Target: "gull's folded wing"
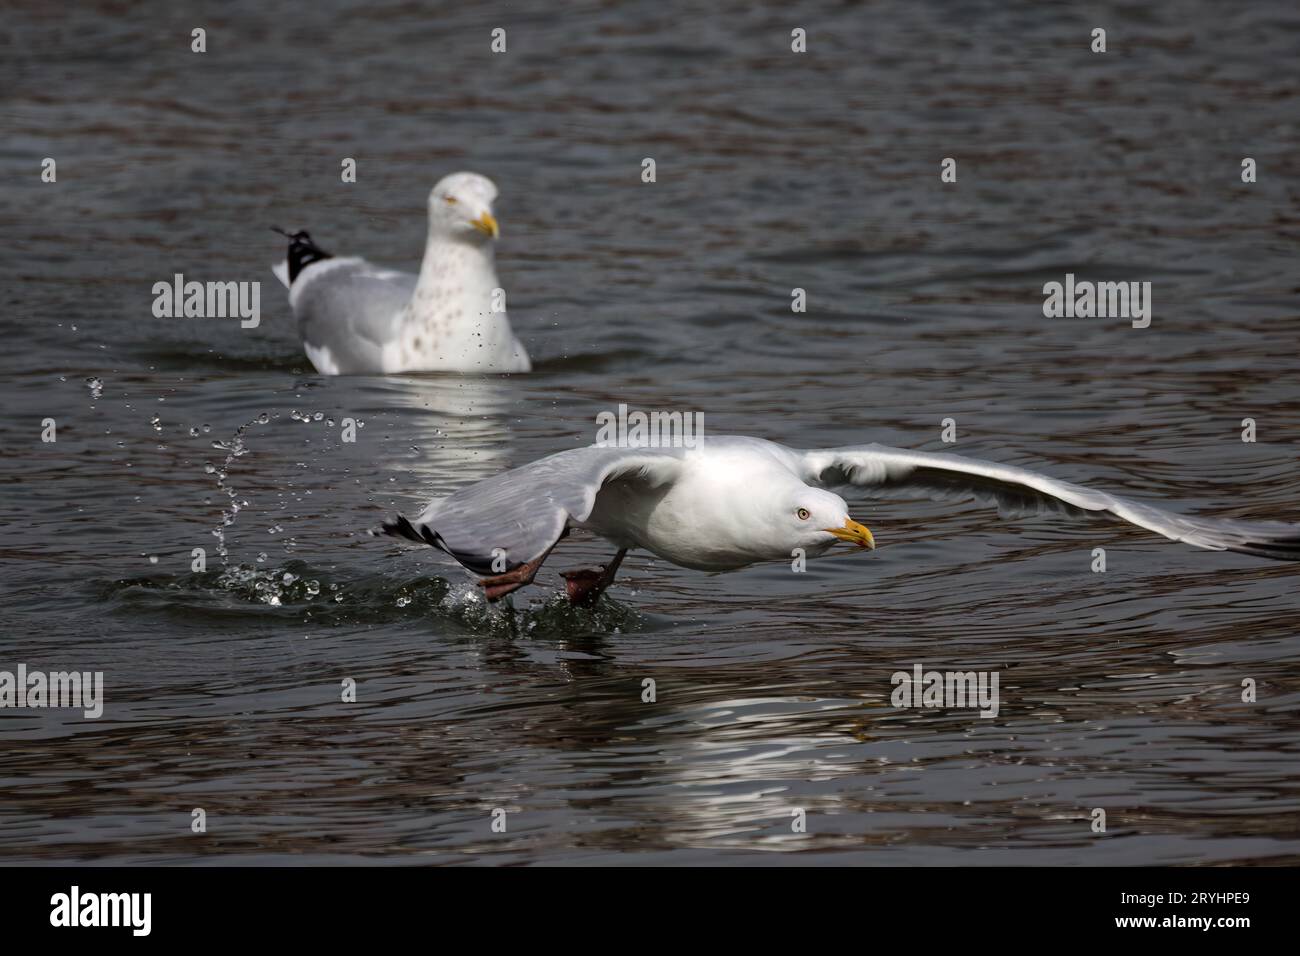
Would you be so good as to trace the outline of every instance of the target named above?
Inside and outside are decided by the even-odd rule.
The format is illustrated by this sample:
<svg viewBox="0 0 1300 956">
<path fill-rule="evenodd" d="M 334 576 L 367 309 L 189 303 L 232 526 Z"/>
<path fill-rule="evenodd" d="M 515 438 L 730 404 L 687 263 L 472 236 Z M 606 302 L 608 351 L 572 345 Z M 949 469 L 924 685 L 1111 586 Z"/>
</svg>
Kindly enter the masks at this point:
<svg viewBox="0 0 1300 956">
<path fill-rule="evenodd" d="M 416 276 L 381 268 L 358 258 L 331 258 L 309 265 L 292 284 L 290 301 L 306 351 L 322 374 L 345 373 L 381 368 L 384 345 L 396 343 L 403 309 L 409 303 L 416 284 Z"/>
<path fill-rule="evenodd" d="M 401 516 L 382 526 L 385 533 L 436 546 L 474 572 L 485 575 L 503 573 L 544 555 L 567 532 L 570 520 L 584 522 L 590 515 L 600 491 L 612 479 L 635 477 L 653 486 L 674 480 L 679 471 L 682 448 L 651 448 L 633 449 L 591 446 L 560 452 L 469 486 L 431 504 L 414 522 Z"/>
<path fill-rule="evenodd" d="M 883 489 L 914 490 L 920 495 L 939 499 L 974 498 L 995 501 L 1003 513 L 1036 513 L 1044 511 L 1105 512 L 1169 538 L 1205 549 L 1234 551 L 1281 560 L 1300 560 L 1300 525 L 1279 522 L 1205 518 L 1181 515 L 1151 505 L 1062 481 L 1022 468 L 944 453 L 917 452 L 870 444 L 802 452 L 805 481 L 832 488 L 847 485 Z"/>
</svg>

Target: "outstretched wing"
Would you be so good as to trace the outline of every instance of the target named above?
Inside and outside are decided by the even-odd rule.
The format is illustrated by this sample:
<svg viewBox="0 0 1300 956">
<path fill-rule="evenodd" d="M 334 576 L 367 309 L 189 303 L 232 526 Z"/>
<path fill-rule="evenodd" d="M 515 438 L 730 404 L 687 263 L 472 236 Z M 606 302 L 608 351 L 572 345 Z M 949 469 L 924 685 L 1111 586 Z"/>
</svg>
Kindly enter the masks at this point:
<svg viewBox="0 0 1300 956">
<path fill-rule="evenodd" d="M 1281 560 L 1300 560 L 1300 525 L 1277 522 L 1206 518 L 1181 515 L 1154 506 L 1052 478 L 1026 469 L 945 453 L 916 452 L 871 444 L 802 452 L 803 478 L 810 483 L 830 487 L 850 485 L 871 488 L 915 489 L 919 494 L 939 499 L 970 498 L 993 500 L 1003 513 L 1078 512 L 1106 512 L 1168 538 L 1205 549 L 1234 551 Z"/>
<path fill-rule="evenodd" d="M 308 265 L 291 285 L 290 300 L 306 352 L 322 374 L 344 374 L 381 368 L 383 348 L 397 339 L 402 311 L 412 298 L 417 276 L 380 268 L 359 258 L 332 258 Z"/>
<path fill-rule="evenodd" d="M 385 533 L 436 546 L 474 572 L 485 575 L 505 572 L 544 555 L 568 530 L 570 521 L 586 521 L 603 486 L 613 479 L 635 477 L 654 487 L 674 480 L 679 473 L 682 448 L 622 448 L 591 446 L 557 453 L 474 484 L 432 504 L 413 521 L 401 516 L 382 526 Z M 498 555 L 504 557 L 504 564 L 492 565 Z"/>
</svg>

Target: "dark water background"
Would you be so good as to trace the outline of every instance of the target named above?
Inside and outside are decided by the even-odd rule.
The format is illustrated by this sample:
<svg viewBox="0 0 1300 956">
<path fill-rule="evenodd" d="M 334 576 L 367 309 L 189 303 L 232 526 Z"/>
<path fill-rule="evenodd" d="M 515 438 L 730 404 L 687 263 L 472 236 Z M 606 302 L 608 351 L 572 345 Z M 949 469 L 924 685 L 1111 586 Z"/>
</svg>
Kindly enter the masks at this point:
<svg viewBox="0 0 1300 956">
<path fill-rule="evenodd" d="M 974 3 L 768 4 L 571 3 L 548 10 L 474 3 L 146 4 L 13 2 L 0 21 L 0 364 L 4 386 L 0 668 L 104 670 L 106 712 L 7 711 L 0 715 L 0 862 L 684 862 L 946 864 L 1300 862 L 1300 646 L 1296 566 L 1192 550 L 1122 526 L 1048 518 L 1006 522 L 977 504 L 853 502 L 881 545 L 875 554 L 706 576 L 634 553 L 606 603 L 580 612 L 555 599 L 559 569 L 607 557 L 600 542 L 571 540 L 511 610 L 486 610 L 449 559 L 365 534 L 382 517 L 539 455 L 592 441 L 596 413 L 617 406 L 704 411 L 708 428 L 813 446 L 871 440 L 938 450 L 941 419 L 958 421 L 958 450 L 1210 514 L 1300 519 L 1297 240 L 1300 235 L 1300 17 L 1293 4 L 1025 5 Z M 318 377 L 301 353 L 283 294 L 266 267 L 284 251 L 267 225 L 307 226 L 326 248 L 414 270 L 422 248 L 427 189 L 456 168 L 486 172 L 501 186 L 499 266 L 515 327 L 537 363 L 529 377 Z M 1001 714 L 894 710 L 889 675 L 915 665 L 1000 671 Z M 1144 332 L 1116 319 L 1044 319 L 1041 287 L 1067 274 L 1153 283 L 1154 321 Z M 262 280 L 262 324 L 152 317 L 152 284 L 178 272 L 199 280 Z M 227 535 L 229 566 L 215 557 L 223 442 L 260 415 L 227 472 L 243 508 Z M 339 442 L 342 417 L 364 420 L 357 444 Z M 808 290 L 808 314 L 790 314 L 791 288 Z M 809 53 L 788 52 L 794 26 L 808 30 Z M 1088 50 L 1094 26 L 1108 28 L 1108 54 Z M 958 158 L 958 184 L 938 181 L 945 156 Z M 341 158 L 357 158 L 358 182 L 340 183 Z M 791 807 L 808 810 L 808 833 L 791 833 Z M 509 810 L 507 834 L 490 832 L 492 808 Z M 207 28 L 207 54 L 189 52 L 193 27 Z M 488 51 L 495 26 L 507 28 L 508 53 Z M 43 157 L 57 159 L 57 184 L 39 182 Z M 1258 183 L 1240 182 L 1242 157 L 1258 161 Z M 206 809 L 208 834 L 190 833 L 192 808 Z M 1108 833 L 1090 832 L 1092 808 L 1107 809 Z M 39 441 L 44 417 L 57 419 L 57 444 Z M 208 572 L 190 572 L 194 547 L 208 549 Z M 645 156 L 657 159 L 658 183 L 640 183 Z M 1259 702 L 1241 703 L 1242 679 L 1258 681 Z M 1089 570 L 1096 546 L 1107 548 L 1107 573 Z M 1245 417 L 1257 420 L 1258 443 L 1240 441 Z M 656 680 L 658 703 L 641 703 L 643 679 Z M 359 700 L 340 703 L 340 681 L 351 677 Z"/>
</svg>

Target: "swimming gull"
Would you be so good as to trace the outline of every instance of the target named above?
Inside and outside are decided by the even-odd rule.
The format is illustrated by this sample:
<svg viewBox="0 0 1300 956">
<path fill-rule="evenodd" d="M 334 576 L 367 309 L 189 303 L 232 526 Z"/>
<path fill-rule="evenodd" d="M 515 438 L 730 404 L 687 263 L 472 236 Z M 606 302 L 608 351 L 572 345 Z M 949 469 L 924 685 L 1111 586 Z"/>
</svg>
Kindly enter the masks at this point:
<svg viewBox="0 0 1300 956">
<path fill-rule="evenodd" d="M 839 542 L 874 549 L 873 533 L 850 517 L 846 501 L 831 489 L 859 488 L 943 500 L 974 498 L 994 501 L 1004 515 L 1104 512 L 1169 538 L 1205 549 L 1236 551 L 1269 558 L 1300 560 L 1300 524 L 1186 516 L 1012 466 L 946 453 L 917 452 L 869 444 L 803 451 L 758 438 L 708 436 L 692 447 L 613 447 L 597 445 L 563 451 L 478 482 L 432 503 L 413 521 L 400 515 L 382 526 L 384 533 L 435 546 L 480 576 L 488 600 L 495 600 L 530 583 L 553 548 L 575 528 L 588 530 L 610 541 L 619 551 L 609 566 L 565 572 L 567 594 L 574 603 L 591 603 L 610 585 L 627 550 L 639 547 L 682 567 L 710 571 L 735 570 L 761 561 L 820 556 Z"/>
<path fill-rule="evenodd" d="M 527 352 L 512 332 L 494 262 L 493 243 L 500 231 L 491 207 L 498 190 L 491 180 L 475 173 L 461 172 L 443 177 L 430 193 L 428 201 L 428 236 L 419 276 L 382 268 L 357 257 L 334 257 L 315 244 L 305 230 L 290 234 L 277 229 L 290 240 L 287 258 L 272 269 L 286 287 L 306 354 L 320 374 L 381 374 L 412 371 L 495 372 L 528 372 L 531 367 Z"/>
</svg>

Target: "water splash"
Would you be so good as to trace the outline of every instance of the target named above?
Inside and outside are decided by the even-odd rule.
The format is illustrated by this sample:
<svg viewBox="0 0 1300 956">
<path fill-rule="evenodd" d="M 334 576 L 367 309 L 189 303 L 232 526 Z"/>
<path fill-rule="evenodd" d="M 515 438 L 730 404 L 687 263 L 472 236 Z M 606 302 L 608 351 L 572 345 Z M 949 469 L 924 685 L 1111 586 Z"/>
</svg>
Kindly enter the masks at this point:
<svg viewBox="0 0 1300 956">
<path fill-rule="evenodd" d="M 222 510 L 220 524 L 211 532 L 217 539 L 217 553 L 223 567 L 229 565 L 229 552 L 227 544 L 226 529 L 230 528 L 247 502 L 239 499 L 236 489 L 229 482 L 229 473 L 233 462 L 247 452 L 246 435 L 251 426 L 268 424 L 271 420 L 270 414 L 264 411 L 253 420 L 239 427 L 230 439 L 212 441 L 212 447 L 225 453 L 225 459 L 218 465 L 210 461 L 204 464 L 204 472 L 215 477 L 218 488 L 226 497 L 228 505 Z M 327 422 L 330 427 L 334 425 L 333 418 L 327 419 L 323 412 L 300 412 L 295 409 L 289 416 L 291 420 L 307 424 Z M 267 530 L 270 535 L 283 534 L 283 527 L 277 524 Z M 197 437 L 198 429 L 192 426 L 189 431 L 192 437 Z M 357 428 L 364 428 L 364 421 L 358 419 L 354 422 Z M 211 429 L 206 423 L 201 429 L 205 434 Z M 159 426 L 159 420 L 156 416 L 153 422 L 156 430 Z M 287 547 L 293 544 L 294 538 L 289 538 Z"/>
<path fill-rule="evenodd" d="M 446 583 L 445 591 L 435 604 L 426 604 L 424 610 L 459 625 L 472 632 L 515 638 L 562 639 L 581 634 L 598 633 L 617 634 L 644 630 L 651 622 L 641 612 L 606 595 L 592 607 L 574 606 L 563 593 L 539 594 L 530 599 L 516 595 L 504 601 L 491 603 L 486 600 L 480 587 L 470 581 Z"/>
<path fill-rule="evenodd" d="M 489 605 L 479 587 L 470 581 L 423 575 L 396 581 L 387 572 L 338 578 L 339 570 L 294 559 L 277 566 L 238 563 L 184 575 L 154 573 L 101 582 L 101 597 L 119 604 L 119 611 L 138 621 L 143 614 L 161 614 L 194 625 L 206 619 L 227 626 L 232 613 L 245 614 L 244 621 L 272 620 L 312 627 L 410 625 L 440 633 L 450 627 L 460 634 L 523 640 L 566 641 L 597 635 L 618 635 L 658 629 L 657 619 L 605 595 L 594 607 L 573 607 L 563 594 L 537 595 L 533 600 L 513 599 Z"/>
<path fill-rule="evenodd" d="M 204 466 L 205 473 L 215 476 L 218 489 L 227 496 L 228 505 L 222 510 L 220 523 L 212 532 L 217 539 L 217 553 L 224 568 L 229 562 L 229 554 L 226 542 L 226 529 L 232 526 L 243 506 L 235 489 L 228 481 L 230 467 L 236 459 L 243 456 L 248 451 L 245 441 L 246 431 L 254 425 L 266 424 L 270 421 L 268 413 L 263 413 L 255 419 L 240 426 L 229 440 L 213 440 L 212 447 L 226 453 L 221 466 L 208 462 Z M 204 431 L 209 429 L 205 424 Z"/>
<path fill-rule="evenodd" d="M 321 594 L 322 588 L 320 580 L 304 565 L 292 562 L 284 568 L 264 569 L 242 564 L 224 567 L 216 576 L 214 583 L 217 588 L 239 594 L 249 600 L 275 607 L 291 604 L 311 602 Z M 336 591 L 340 585 L 332 584 L 328 586 Z"/>
</svg>

